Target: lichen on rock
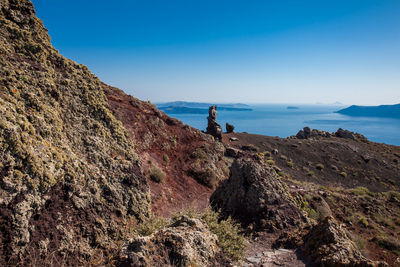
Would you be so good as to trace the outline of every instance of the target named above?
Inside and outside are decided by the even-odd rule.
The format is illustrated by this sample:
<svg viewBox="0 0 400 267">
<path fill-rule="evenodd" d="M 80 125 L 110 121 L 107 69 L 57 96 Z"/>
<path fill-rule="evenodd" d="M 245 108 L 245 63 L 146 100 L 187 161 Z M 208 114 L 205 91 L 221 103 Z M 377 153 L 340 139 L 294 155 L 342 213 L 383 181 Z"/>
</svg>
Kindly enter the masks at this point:
<svg viewBox="0 0 400 267">
<path fill-rule="evenodd" d="M 124 222 L 131 217 L 140 220 L 149 214 L 149 192 L 146 180 L 141 172 L 139 159 L 121 122 L 110 111 L 100 80 L 85 67 L 63 57 L 52 46 L 47 32 L 42 23 L 36 16 L 32 3 L 27 0 L 1 0 L 0 6 L 0 222 L 3 226 L 0 235 L 0 243 L 8 245 L 0 256 L 0 264 L 18 262 L 30 263 L 28 251 L 46 251 L 60 256 L 64 240 L 57 237 L 65 232 L 71 233 L 71 242 L 77 245 L 69 247 L 69 255 L 79 262 L 81 254 L 78 247 L 88 247 L 89 251 L 95 247 L 102 246 L 118 239 L 122 235 Z M 102 224 L 94 224 L 97 219 L 103 220 Z M 93 227 L 84 226 L 93 222 Z"/>
</svg>

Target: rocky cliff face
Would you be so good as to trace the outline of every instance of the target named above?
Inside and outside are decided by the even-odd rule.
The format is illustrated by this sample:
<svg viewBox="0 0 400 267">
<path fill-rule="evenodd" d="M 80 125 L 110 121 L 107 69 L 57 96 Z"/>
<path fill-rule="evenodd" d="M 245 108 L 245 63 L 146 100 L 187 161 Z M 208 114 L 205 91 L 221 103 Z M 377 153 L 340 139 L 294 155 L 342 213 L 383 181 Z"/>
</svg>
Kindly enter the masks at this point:
<svg viewBox="0 0 400 267">
<path fill-rule="evenodd" d="M 56 259 L 60 257 L 67 261 L 88 258 L 95 252 L 94 248 L 105 249 L 124 236 L 124 226 L 130 222 L 140 220 L 148 215 L 150 201 L 148 184 L 140 169 L 139 158 L 122 123 L 112 114 L 100 82 L 87 68 L 63 57 L 52 47 L 47 31 L 36 16 L 32 3 L 26 0 L 0 0 L 0 215 L 0 264 L 19 262 L 32 263 L 43 259 L 50 260 L 50 255 Z"/>
</svg>

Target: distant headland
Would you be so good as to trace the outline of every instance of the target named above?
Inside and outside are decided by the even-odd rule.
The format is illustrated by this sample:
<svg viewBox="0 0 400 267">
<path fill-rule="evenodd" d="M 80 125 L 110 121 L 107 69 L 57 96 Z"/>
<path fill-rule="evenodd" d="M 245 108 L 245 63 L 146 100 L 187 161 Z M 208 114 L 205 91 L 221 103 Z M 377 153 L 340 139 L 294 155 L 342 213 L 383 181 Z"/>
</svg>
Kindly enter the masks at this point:
<svg viewBox="0 0 400 267">
<path fill-rule="evenodd" d="M 170 114 L 208 114 L 208 106 L 216 105 L 218 110 L 221 111 L 225 110 L 226 111 L 252 111 L 249 105 L 241 103 L 220 104 L 204 103 L 196 102 L 174 101 L 176 102 L 158 103 L 157 106 L 159 109 Z"/>
<path fill-rule="evenodd" d="M 350 116 L 376 117 L 378 117 L 395 118 L 400 119 L 400 104 L 396 104 L 395 105 L 391 105 L 369 106 L 361 106 L 353 105 L 347 108 L 336 111 L 336 113 L 338 113 Z"/>
</svg>

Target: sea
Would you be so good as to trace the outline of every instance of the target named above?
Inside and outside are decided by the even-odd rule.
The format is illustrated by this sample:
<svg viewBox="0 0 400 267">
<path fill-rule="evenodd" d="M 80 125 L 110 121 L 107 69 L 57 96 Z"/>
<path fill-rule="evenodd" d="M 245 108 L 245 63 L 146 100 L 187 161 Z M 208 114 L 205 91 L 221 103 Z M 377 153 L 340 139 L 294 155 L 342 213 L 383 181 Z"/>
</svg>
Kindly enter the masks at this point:
<svg viewBox="0 0 400 267">
<path fill-rule="evenodd" d="M 226 122 L 234 125 L 236 132 L 244 132 L 271 136 L 288 137 L 297 133 L 301 129 L 306 126 L 315 129 L 333 132 L 340 128 L 356 132 L 362 134 L 372 141 L 382 143 L 400 146 L 400 119 L 372 117 L 354 117 L 340 114 L 335 112 L 345 107 L 328 105 L 296 105 L 296 107 L 288 108 L 288 105 L 274 104 L 265 104 L 263 105 L 250 105 L 251 111 L 230 111 L 224 110 L 218 111 L 217 118 L 218 123 L 222 126 L 224 131 Z M 205 130 L 207 126 L 207 114 L 186 114 L 172 113 L 166 112 L 169 116 L 177 118 L 184 123 L 201 130 Z"/>
</svg>

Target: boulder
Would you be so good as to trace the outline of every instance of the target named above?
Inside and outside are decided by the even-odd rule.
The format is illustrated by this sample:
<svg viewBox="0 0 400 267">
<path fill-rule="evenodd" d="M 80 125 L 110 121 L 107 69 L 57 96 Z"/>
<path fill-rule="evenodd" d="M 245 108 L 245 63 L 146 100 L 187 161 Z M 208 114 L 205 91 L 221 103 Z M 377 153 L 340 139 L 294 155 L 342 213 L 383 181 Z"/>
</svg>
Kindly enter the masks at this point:
<svg viewBox="0 0 400 267">
<path fill-rule="evenodd" d="M 117 258 L 117 266 L 180 266 L 207 266 L 220 251 L 220 249 L 217 244 L 218 240 L 217 236 L 209 231 L 208 227 L 200 220 L 187 217 L 182 215 L 175 223 L 164 229 L 154 233 L 150 236 L 143 237 L 139 236 L 131 239 L 123 245 Z"/>
<path fill-rule="evenodd" d="M 229 133 L 233 133 L 234 132 L 234 128 L 235 128 L 232 124 L 226 123 L 226 132 Z"/>
<path fill-rule="evenodd" d="M 347 235 L 342 225 L 338 224 L 331 216 L 328 216 L 318 224 L 311 228 L 309 232 L 304 236 L 301 251 L 303 255 L 307 257 L 312 267 L 313 266 L 389 266 L 383 262 L 374 262 L 364 257 L 358 249 L 353 241 Z"/>
<path fill-rule="evenodd" d="M 341 138 L 349 139 L 353 139 L 354 141 L 355 137 L 355 136 L 353 132 L 346 130 L 342 130 L 344 129 L 340 128 L 335 132 L 335 136 Z"/>
<path fill-rule="evenodd" d="M 211 197 L 210 201 L 213 208 L 220 211 L 227 216 L 232 216 L 245 224 L 254 224 L 260 228 L 272 231 L 285 228 L 292 225 L 297 225 L 301 222 L 306 220 L 302 210 L 296 206 L 285 185 L 281 182 L 276 173 L 272 168 L 256 160 L 248 158 L 241 158 L 235 160 L 230 169 L 231 174 L 229 179 L 224 181 L 216 190 Z"/>
</svg>

